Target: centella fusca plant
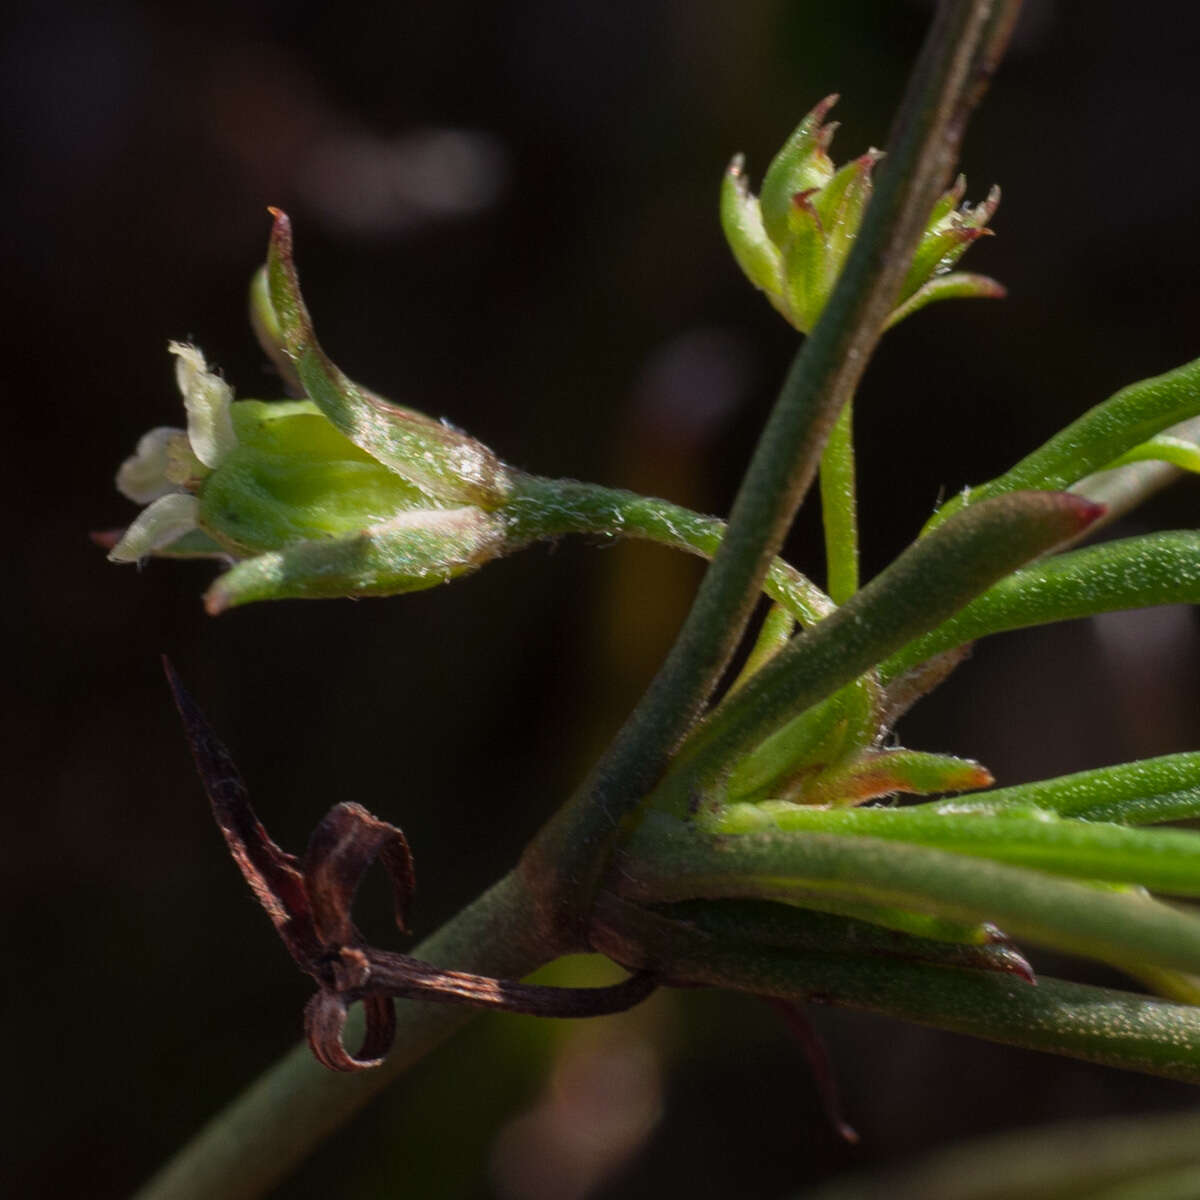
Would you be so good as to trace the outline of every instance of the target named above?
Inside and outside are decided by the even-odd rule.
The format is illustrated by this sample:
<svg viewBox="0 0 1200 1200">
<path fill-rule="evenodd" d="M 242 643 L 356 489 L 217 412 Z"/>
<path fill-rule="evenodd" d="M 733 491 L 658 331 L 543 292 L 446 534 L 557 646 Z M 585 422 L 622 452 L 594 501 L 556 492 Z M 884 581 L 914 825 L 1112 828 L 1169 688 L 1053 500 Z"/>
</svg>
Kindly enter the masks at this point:
<svg viewBox="0 0 1200 1200">
<path fill-rule="evenodd" d="M 819 465 L 827 586 L 821 588 L 781 558 L 760 577 L 770 607 L 742 671 L 716 700 L 660 721 L 670 755 L 646 767 L 622 741 L 578 794 L 536 837 L 518 867 L 464 916 L 466 934 L 426 944 L 435 958 L 457 953 L 481 974 L 441 974 L 422 959 L 366 947 L 348 918 L 355 885 L 369 858 L 391 846 L 393 878 L 406 897 L 411 884 L 407 847 L 395 826 L 343 805 L 321 824 L 304 860 L 282 853 L 251 814 L 236 773 L 177 687 L 200 769 L 231 849 L 302 968 L 317 981 L 309 1038 L 323 1064 L 344 1069 L 379 1066 L 393 1036 L 392 998 L 591 1016 L 640 999 L 653 986 L 715 986 L 756 993 L 794 1006 L 814 997 L 1017 1044 L 1200 1083 L 1200 918 L 1178 902 L 1200 896 L 1200 836 L 1191 830 L 1145 828 L 1200 816 L 1200 753 L 1185 753 L 996 790 L 985 766 L 899 745 L 895 721 L 962 662 L 971 641 L 1012 629 L 1147 605 L 1200 602 L 1200 535 L 1187 530 L 1122 538 L 1080 549 L 1075 544 L 1180 468 L 1195 469 L 1200 361 L 1131 385 L 1088 411 L 1007 473 L 955 495 L 882 573 L 859 584 L 851 386 L 823 394 L 805 451 Z M 117 486 L 144 508 L 110 552 L 124 562 L 193 554 L 228 563 L 205 596 L 212 614 L 264 599 L 397 595 L 448 581 L 539 540 L 570 533 L 642 538 L 718 560 L 738 552 L 726 545 L 726 524 L 662 500 L 508 467 L 483 444 L 445 423 L 385 400 L 348 379 L 319 346 L 293 263 L 291 223 L 277 210 L 265 268 L 252 289 L 255 327 L 266 351 L 296 394 L 290 400 L 237 400 L 196 348 L 173 345 L 187 429 L 151 431 L 121 469 Z M 827 155 L 833 131 L 825 99 L 800 124 L 768 168 L 756 198 L 739 157 L 726 172 L 720 195 L 721 222 L 740 268 L 796 330 L 809 334 L 818 354 L 826 309 L 851 285 L 859 243 L 884 228 L 900 183 L 871 203 L 877 168 L 892 161 L 871 150 L 838 169 Z M 995 281 L 954 269 L 968 247 L 986 232 L 999 197 L 963 207 L 964 185 L 940 180 L 924 202 L 909 264 L 878 321 L 881 330 L 931 302 L 963 296 L 1000 297 Z M 522 973 L 569 950 L 598 949 L 633 973 L 616 992 L 569 998 L 522 992 L 503 972 Z M 1019 943 L 1102 960 L 1140 983 L 1128 993 L 1035 976 Z M 340 1043 L 348 1005 L 369 1005 L 364 1048 L 348 1053 Z M 297 1059 L 275 1079 L 321 1087 Z M 611 779 L 637 780 L 636 794 L 612 799 Z M 730 518 L 728 544 L 747 523 L 737 507 Z M 898 807 L 896 794 L 937 797 Z M 714 650 L 714 685 L 725 659 Z"/>
</svg>

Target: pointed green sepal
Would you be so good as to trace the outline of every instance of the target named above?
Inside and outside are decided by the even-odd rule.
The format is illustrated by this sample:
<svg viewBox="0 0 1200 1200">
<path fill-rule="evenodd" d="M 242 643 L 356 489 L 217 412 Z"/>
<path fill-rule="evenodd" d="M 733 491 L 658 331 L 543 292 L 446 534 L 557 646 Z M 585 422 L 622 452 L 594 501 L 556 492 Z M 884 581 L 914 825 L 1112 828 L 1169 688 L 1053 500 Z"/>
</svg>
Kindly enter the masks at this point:
<svg viewBox="0 0 1200 1200">
<path fill-rule="evenodd" d="M 752 284 L 776 300 L 780 297 L 781 267 L 779 250 L 767 237 L 763 224 L 758 199 L 750 192 L 744 170 L 743 156 L 739 155 L 733 159 L 722 180 L 720 203 L 720 216 L 723 231 L 738 264 Z"/>
<path fill-rule="evenodd" d="M 824 125 L 824 119 L 837 100 L 837 95 L 830 95 L 820 102 L 799 124 L 769 165 L 762 184 L 760 198 L 763 224 L 772 241 L 781 246 L 787 237 L 789 215 L 795 193 L 825 186 L 835 172 L 826 151 L 836 129 L 836 124 Z"/>
<path fill-rule="evenodd" d="M 317 341 L 301 292 L 293 257 L 291 224 L 285 213 L 273 208 L 274 221 L 267 261 L 268 294 L 282 348 L 306 392 L 333 425 L 362 450 L 440 502 L 471 503 L 490 510 L 500 506 L 511 491 L 510 473 L 489 449 L 467 435 L 414 410 L 391 403 L 353 382 L 327 357 Z"/>
<path fill-rule="evenodd" d="M 407 513 L 354 535 L 325 541 L 308 541 L 242 561 L 216 580 L 205 596 L 206 610 L 214 615 L 247 603 L 270 599 L 393 595 L 430 588 L 475 569 L 505 551 L 504 521 L 473 507 Z"/>
</svg>

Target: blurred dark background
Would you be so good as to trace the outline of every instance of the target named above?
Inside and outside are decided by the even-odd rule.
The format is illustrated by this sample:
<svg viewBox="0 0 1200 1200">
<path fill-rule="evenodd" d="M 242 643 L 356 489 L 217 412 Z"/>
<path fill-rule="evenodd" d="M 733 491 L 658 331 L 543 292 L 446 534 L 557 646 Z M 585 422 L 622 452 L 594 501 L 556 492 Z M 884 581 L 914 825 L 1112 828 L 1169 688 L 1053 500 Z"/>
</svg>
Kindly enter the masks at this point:
<svg viewBox="0 0 1200 1200">
<path fill-rule="evenodd" d="M 417 932 L 427 932 L 501 873 L 614 730 L 659 662 L 699 576 L 694 562 L 639 546 L 537 548 L 448 588 L 391 600 L 258 606 L 209 620 L 199 606 L 208 564 L 110 567 L 86 535 L 133 517 L 110 478 L 143 430 L 182 419 L 165 342 L 191 336 L 246 397 L 276 391 L 245 323 L 245 285 L 264 252 L 268 203 L 291 212 L 307 292 L 325 345 L 357 379 L 473 431 L 520 468 L 622 484 L 723 513 L 795 340 L 733 266 L 715 219 L 716 184 L 731 153 L 745 150 L 755 180 L 796 119 L 826 93 L 840 90 L 838 160 L 881 142 L 931 11 L 917 0 L 697 0 L 207 4 L 186 9 L 118 1 L 27 5 L 8 19 L 3 54 L 5 376 L 13 569 L 7 575 L 7 822 L 3 858 L 10 1195 L 120 1197 L 295 1040 L 307 991 L 231 866 L 208 813 L 162 682 L 157 656 L 168 651 L 234 752 L 274 835 L 294 849 L 332 801 L 354 798 L 405 828 L 418 856 Z M 1009 301 L 937 306 L 889 335 L 862 388 L 859 410 L 866 568 L 874 572 L 911 538 L 941 493 L 994 475 L 1090 404 L 1200 351 L 1200 166 L 1191 146 L 1199 102 L 1200 11 L 1161 0 L 1136 5 L 1031 0 L 1010 57 L 968 136 L 964 164 L 973 200 L 1003 184 L 995 231 L 967 260 L 1010 286 Z M 805 1065 L 770 1010 L 745 998 L 667 995 L 623 1019 L 574 1029 L 486 1017 L 390 1091 L 280 1189 L 280 1196 L 577 1197 L 768 1197 L 968 1136 L 1062 1117 L 1172 1109 L 1196 1102 L 1192 1089 L 843 1012 L 817 1012 L 863 1144 L 842 1146 L 823 1121 Z M 1196 621 L 1171 608 L 999 639 L 902 725 L 907 744 L 981 758 L 1003 783 L 1199 746 Z M 1200 489 L 1185 482 L 1124 527 L 1194 526 Z M 789 552 L 819 575 L 814 513 L 803 514 Z M 1117 978 L 1061 961 L 1051 967 L 1097 983 Z"/>
</svg>

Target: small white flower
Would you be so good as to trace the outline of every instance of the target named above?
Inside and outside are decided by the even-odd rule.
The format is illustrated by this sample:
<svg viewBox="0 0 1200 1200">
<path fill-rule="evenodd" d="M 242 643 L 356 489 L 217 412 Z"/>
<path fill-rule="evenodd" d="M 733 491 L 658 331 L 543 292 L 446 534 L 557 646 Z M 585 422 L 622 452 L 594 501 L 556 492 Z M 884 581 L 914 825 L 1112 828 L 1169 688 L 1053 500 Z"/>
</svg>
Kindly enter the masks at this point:
<svg viewBox="0 0 1200 1200">
<path fill-rule="evenodd" d="M 200 349 L 189 344 L 170 342 L 167 349 L 177 357 L 176 381 L 183 398 L 187 417 L 187 431 L 171 427 L 154 427 L 139 440 L 134 455 L 121 464 L 116 477 L 117 489 L 134 502 L 147 505 L 108 555 L 111 562 L 135 562 L 169 545 L 197 527 L 198 502 L 186 486 L 197 472 L 202 476 L 226 458 L 238 445 L 230 410 L 234 395 L 229 385 L 208 367 Z"/>
</svg>

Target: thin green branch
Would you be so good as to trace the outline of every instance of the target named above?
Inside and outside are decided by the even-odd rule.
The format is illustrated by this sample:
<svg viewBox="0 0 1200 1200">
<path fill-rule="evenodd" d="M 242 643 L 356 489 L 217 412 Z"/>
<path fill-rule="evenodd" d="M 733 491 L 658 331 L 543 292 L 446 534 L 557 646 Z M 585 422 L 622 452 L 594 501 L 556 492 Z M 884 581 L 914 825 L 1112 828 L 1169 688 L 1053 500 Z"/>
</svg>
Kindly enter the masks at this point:
<svg viewBox="0 0 1200 1200">
<path fill-rule="evenodd" d="M 727 524 L 718 518 L 699 514 L 669 501 L 591 483 L 517 475 L 514 481 L 514 496 L 504 508 L 511 542 L 543 540 L 569 534 L 638 538 L 712 559 L 726 534 Z M 771 561 L 761 589 L 804 625 L 813 625 L 833 611 L 834 604 L 822 590 L 778 556 Z"/>
<path fill-rule="evenodd" d="M 902 283 L 929 212 L 954 167 L 964 126 L 1010 31 L 1019 0 L 960 0 L 941 4 L 905 96 L 876 189 L 844 271 L 818 324 L 794 361 L 734 503 L 727 532 L 673 648 L 643 698 L 586 781 L 537 838 L 523 860 L 526 869 L 553 893 L 545 917 L 555 923 L 571 918 L 585 925 L 592 895 L 626 816 L 656 783 L 674 749 L 696 721 L 736 649 L 768 569 L 813 478 L 830 429 L 861 376 Z"/>
</svg>

